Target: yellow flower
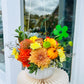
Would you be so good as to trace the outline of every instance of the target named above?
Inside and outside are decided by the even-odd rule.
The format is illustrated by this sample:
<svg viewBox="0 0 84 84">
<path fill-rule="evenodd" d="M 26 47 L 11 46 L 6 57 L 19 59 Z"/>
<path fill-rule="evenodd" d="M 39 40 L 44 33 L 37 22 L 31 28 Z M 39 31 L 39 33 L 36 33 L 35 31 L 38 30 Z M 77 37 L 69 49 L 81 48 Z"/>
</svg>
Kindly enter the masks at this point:
<svg viewBox="0 0 84 84">
<path fill-rule="evenodd" d="M 41 68 L 42 71 L 44 68 L 48 68 L 49 64 L 50 64 L 50 60 L 48 56 L 47 55 L 47 49 L 45 48 L 41 48 L 36 50 L 31 51 L 31 57 L 30 55 L 29 59 L 31 63 L 35 63 L 39 68 Z"/>
<path fill-rule="evenodd" d="M 42 48 L 41 44 L 36 42 L 35 43 L 31 43 L 30 48 L 34 50 L 40 48 Z"/>
<path fill-rule="evenodd" d="M 62 62 L 66 61 L 66 57 L 64 51 L 61 49 L 56 50 L 58 51 L 58 54 L 60 58 L 60 62 Z"/>
<path fill-rule="evenodd" d="M 15 55 L 15 59 L 18 59 L 19 52 L 18 54 L 18 51 Z"/>
<path fill-rule="evenodd" d="M 16 48 L 13 48 L 12 55 L 15 55 L 17 52 Z"/>
<path fill-rule="evenodd" d="M 29 39 L 34 42 L 35 42 L 36 38 L 37 39 L 39 38 L 35 36 L 33 36 Z"/>
<path fill-rule="evenodd" d="M 73 43 L 74 42 L 70 41 L 67 43 L 71 46 L 73 46 Z"/>
<path fill-rule="evenodd" d="M 56 48 L 58 46 L 58 42 L 52 38 L 47 38 L 43 41 L 47 41 L 50 42 L 51 46 L 52 47 Z"/>
</svg>

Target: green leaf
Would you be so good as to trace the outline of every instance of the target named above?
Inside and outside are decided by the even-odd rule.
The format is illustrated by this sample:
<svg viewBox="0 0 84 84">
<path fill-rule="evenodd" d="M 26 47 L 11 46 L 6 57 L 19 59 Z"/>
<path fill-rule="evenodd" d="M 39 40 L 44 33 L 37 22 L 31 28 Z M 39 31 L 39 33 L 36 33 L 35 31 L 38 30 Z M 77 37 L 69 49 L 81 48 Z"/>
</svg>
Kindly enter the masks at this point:
<svg viewBox="0 0 84 84">
<path fill-rule="evenodd" d="M 28 37 L 26 33 L 25 36 L 26 40 Z"/>
<path fill-rule="evenodd" d="M 35 76 L 37 73 L 37 69 L 35 72 Z"/>
<path fill-rule="evenodd" d="M 30 69 L 29 73 L 33 73 L 35 71 L 31 70 Z"/>
<path fill-rule="evenodd" d="M 21 30 L 21 26 L 19 26 L 18 30 L 19 28 L 19 32 Z"/>
<path fill-rule="evenodd" d="M 13 37 L 19 38 L 19 36 L 15 36 Z"/>
<path fill-rule="evenodd" d="M 58 62 L 58 66 L 59 68 L 63 67 L 63 64 L 60 62 Z"/>
<path fill-rule="evenodd" d="M 21 34 L 22 39 L 26 38 L 25 37 L 24 33 Z"/>
<path fill-rule="evenodd" d="M 17 29 L 16 28 L 15 32 L 19 33 L 19 30 Z"/>
<path fill-rule="evenodd" d="M 38 67 L 38 66 L 33 63 L 28 63 L 31 65 L 27 68 L 29 69 L 29 73 L 31 73 L 35 72 L 36 75 Z"/>
<path fill-rule="evenodd" d="M 20 31 L 19 34 L 20 38 L 21 36 L 21 35 L 23 32 L 24 31 Z"/>
</svg>

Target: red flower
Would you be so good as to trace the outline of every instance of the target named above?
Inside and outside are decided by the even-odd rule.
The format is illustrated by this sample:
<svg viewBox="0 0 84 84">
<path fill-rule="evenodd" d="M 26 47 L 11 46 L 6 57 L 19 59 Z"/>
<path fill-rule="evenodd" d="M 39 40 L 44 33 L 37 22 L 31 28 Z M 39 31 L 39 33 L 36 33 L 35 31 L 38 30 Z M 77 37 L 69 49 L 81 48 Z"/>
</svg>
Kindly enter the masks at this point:
<svg viewBox="0 0 84 84">
<path fill-rule="evenodd" d="M 48 37 L 47 35 L 46 39 L 49 38 L 50 39 L 49 35 Z"/>
<path fill-rule="evenodd" d="M 19 49 L 19 53 L 20 53 L 18 57 L 18 59 L 21 63 L 22 61 L 22 63 L 24 67 L 28 67 L 31 66 L 27 63 L 31 62 L 27 59 L 31 56 L 30 55 L 31 49 Z"/>
</svg>

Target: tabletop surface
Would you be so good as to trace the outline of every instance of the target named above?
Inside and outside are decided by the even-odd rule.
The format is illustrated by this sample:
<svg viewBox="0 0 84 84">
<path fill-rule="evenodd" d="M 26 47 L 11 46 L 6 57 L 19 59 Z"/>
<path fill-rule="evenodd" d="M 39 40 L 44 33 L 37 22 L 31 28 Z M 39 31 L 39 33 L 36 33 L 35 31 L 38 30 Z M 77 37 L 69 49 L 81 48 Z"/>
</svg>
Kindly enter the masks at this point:
<svg viewBox="0 0 84 84">
<path fill-rule="evenodd" d="M 50 77 L 44 80 L 32 79 L 34 78 L 29 77 L 25 71 L 23 69 L 18 76 L 17 80 L 17 84 L 69 84 L 69 79 L 68 75 L 64 70 L 60 69 L 56 69 L 54 74 Z"/>
</svg>

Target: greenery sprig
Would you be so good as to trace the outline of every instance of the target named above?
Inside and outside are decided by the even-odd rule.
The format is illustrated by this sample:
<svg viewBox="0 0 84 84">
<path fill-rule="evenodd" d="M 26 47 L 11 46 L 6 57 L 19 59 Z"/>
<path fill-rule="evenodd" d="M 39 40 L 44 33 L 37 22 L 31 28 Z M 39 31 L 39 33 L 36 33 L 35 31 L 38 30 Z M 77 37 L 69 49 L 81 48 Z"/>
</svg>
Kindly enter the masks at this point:
<svg viewBox="0 0 84 84">
<path fill-rule="evenodd" d="M 15 32 L 19 33 L 17 34 L 19 35 L 14 37 L 18 38 L 19 42 L 20 42 L 25 39 L 28 38 L 27 34 L 26 34 L 22 31 L 21 30 L 21 26 L 19 26 L 18 29 L 15 30 Z"/>
<path fill-rule="evenodd" d="M 29 73 L 31 73 L 35 72 L 36 75 L 38 68 L 38 66 L 33 63 L 28 63 L 31 65 L 28 67 Z"/>
</svg>

